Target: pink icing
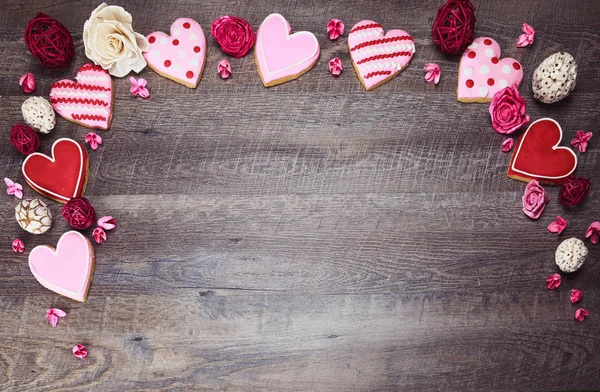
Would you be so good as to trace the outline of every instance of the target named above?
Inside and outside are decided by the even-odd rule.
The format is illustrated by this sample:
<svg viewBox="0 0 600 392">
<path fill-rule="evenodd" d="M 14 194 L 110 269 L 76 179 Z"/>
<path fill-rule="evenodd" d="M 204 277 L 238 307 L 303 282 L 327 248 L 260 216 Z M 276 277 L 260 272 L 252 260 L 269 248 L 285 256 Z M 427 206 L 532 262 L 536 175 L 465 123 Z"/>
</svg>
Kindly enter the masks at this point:
<svg viewBox="0 0 600 392">
<path fill-rule="evenodd" d="M 29 254 L 29 264 L 31 271 L 41 285 L 61 295 L 80 301 L 85 301 L 92 273 L 93 261 L 93 249 L 89 241 L 80 233 L 76 231 L 69 231 L 61 236 L 55 250 L 49 246 L 44 245 L 35 247 Z"/>
<path fill-rule="evenodd" d="M 415 52 L 415 46 L 412 37 L 406 32 L 402 30 L 390 30 L 384 36 L 384 30 L 379 23 L 369 20 L 363 20 L 354 25 L 348 36 L 348 43 L 350 51 L 350 56 L 359 77 L 367 90 L 391 79 L 400 73 L 409 63 Z"/>
<path fill-rule="evenodd" d="M 521 64 L 516 60 L 512 58 L 508 58 L 500 59 L 501 51 L 500 47 L 496 41 L 488 37 L 481 37 L 476 39 L 465 51 L 462 56 L 459 68 L 458 88 L 457 90 L 458 100 L 482 100 L 486 102 L 491 101 L 496 92 L 508 86 L 515 84 L 520 87 L 523 76 L 523 70 Z"/>
<path fill-rule="evenodd" d="M 281 14 L 273 13 L 266 17 L 258 29 L 256 49 L 256 59 L 258 67 L 262 76 L 263 84 L 268 85 L 275 81 L 304 73 L 314 65 L 320 54 L 320 46 L 314 34 L 306 31 L 302 31 L 291 34 L 291 26 Z"/>
<path fill-rule="evenodd" d="M 76 77 L 77 83 L 67 79 L 61 80 L 53 84 L 50 92 L 51 102 L 54 109 L 59 115 L 68 120 L 77 122 L 91 128 L 101 129 L 105 130 L 109 127 L 112 115 L 112 106 L 113 102 L 112 91 L 112 81 L 109 73 L 100 67 L 92 64 L 85 64 L 79 70 Z"/>
<path fill-rule="evenodd" d="M 195 20 L 188 18 L 178 18 L 171 26 L 169 35 L 159 31 L 151 33 L 147 37 L 150 44 L 150 50 L 143 54 L 150 67 L 159 73 L 171 78 L 180 83 L 192 88 L 198 85 L 205 64 L 206 52 L 206 39 L 202 28 Z"/>
</svg>

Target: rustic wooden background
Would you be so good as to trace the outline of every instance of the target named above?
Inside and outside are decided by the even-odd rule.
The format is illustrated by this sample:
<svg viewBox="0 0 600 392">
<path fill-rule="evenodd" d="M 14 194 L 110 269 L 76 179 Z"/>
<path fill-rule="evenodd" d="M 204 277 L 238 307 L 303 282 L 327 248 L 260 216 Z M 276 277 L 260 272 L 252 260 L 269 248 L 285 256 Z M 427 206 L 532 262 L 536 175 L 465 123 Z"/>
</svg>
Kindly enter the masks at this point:
<svg viewBox="0 0 600 392">
<path fill-rule="evenodd" d="M 87 303 L 78 303 L 54 294 L 36 283 L 27 266 L 27 251 L 40 244 L 54 244 L 67 228 L 57 203 L 50 203 L 56 221 L 52 231 L 36 237 L 21 230 L 14 219 L 15 198 L 3 195 L 0 205 L 0 391 L 342 391 L 451 390 L 456 391 L 600 389 L 600 267 L 600 245 L 590 245 L 591 257 L 581 272 L 567 276 L 559 290 L 547 291 L 544 278 L 555 272 L 554 251 L 561 240 L 573 236 L 582 238 L 589 223 L 600 218 L 600 103 L 600 2 L 593 0 L 477 1 L 477 35 L 495 37 L 508 55 L 523 63 L 526 78 L 521 89 L 532 119 L 551 115 L 564 126 L 566 144 L 578 129 L 595 132 L 576 174 L 592 178 L 592 190 L 582 207 L 566 211 L 558 202 L 558 187 L 547 187 L 551 200 L 539 221 L 532 221 L 521 212 L 521 198 L 525 184 L 505 177 L 510 155 L 500 152 L 503 137 L 491 129 L 487 105 L 456 102 L 458 57 L 443 56 L 432 44 L 429 27 L 442 0 L 302 1 L 140 1 L 120 2 L 132 14 L 137 32 L 166 31 L 176 17 L 193 17 L 204 27 L 208 42 L 207 66 L 198 88 L 191 90 L 144 70 L 152 94 L 149 100 L 131 97 L 127 78 L 115 80 L 116 96 L 114 122 L 100 149 L 92 153 L 87 195 L 100 215 L 115 215 L 119 225 L 104 244 L 95 246 L 97 264 Z M 26 97 L 17 83 L 21 74 L 32 71 L 38 79 L 37 95 L 47 96 L 53 80 L 73 76 L 86 61 L 82 39 L 83 24 L 99 1 L 40 1 L 4 2 L 0 16 L 1 175 L 25 183 L 19 169 L 23 159 L 8 142 L 9 126 L 22 120 L 19 107 Z M 211 21 L 224 13 L 243 16 L 256 28 L 265 17 L 276 10 L 288 18 L 294 30 L 314 31 L 322 45 L 322 55 L 314 69 L 300 79 L 271 89 L 262 88 L 251 55 L 239 60 L 225 56 L 208 33 Z M 367 94 L 350 66 L 346 37 L 330 42 L 324 30 L 333 16 L 344 20 L 347 32 L 360 19 L 378 20 L 386 29 L 401 28 L 413 33 L 418 50 L 409 67 L 398 78 Z M 59 19 L 73 32 L 77 57 L 68 69 L 46 71 L 31 57 L 23 42 L 24 26 L 39 10 Z M 565 102 L 547 106 L 533 100 L 530 86 L 533 70 L 547 55 L 562 50 L 574 54 L 579 66 L 577 88 Z M 42 153 L 60 136 L 83 140 L 88 130 L 59 118 L 54 132 L 42 138 Z M 569 289 L 581 289 L 590 317 L 581 324 L 572 319 L 577 307 L 569 302 Z M 514 47 L 524 21 L 538 29 L 534 46 L 522 50 Z M 438 87 L 424 83 L 424 64 L 438 62 L 444 72 Z M 62 307 L 69 315 L 52 329 L 44 317 L 47 307 Z M 545 230 L 558 213 L 570 222 L 560 237 Z M 216 73 L 217 62 L 228 57 L 235 75 L 224 82 Z M 338 79 L 329 75 L 327 62 L 338 55 L 346 68 Z M 74 343 L 86 344 L 90 355 L 81 361 L 70 353 Z M 14 254 L 9 244 L 18 236 L 26 242 L 26 253 Z M 25 196 L 37 195 L 25 184 Z"/>
</svg>

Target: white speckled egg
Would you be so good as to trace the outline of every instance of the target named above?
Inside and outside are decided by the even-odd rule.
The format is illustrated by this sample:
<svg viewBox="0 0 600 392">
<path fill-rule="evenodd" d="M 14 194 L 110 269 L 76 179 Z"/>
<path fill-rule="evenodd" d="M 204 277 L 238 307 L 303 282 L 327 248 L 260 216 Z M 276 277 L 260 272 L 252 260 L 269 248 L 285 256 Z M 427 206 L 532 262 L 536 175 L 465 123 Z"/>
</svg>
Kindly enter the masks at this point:
<svg viewBox="0 0 600 392">
<path fill-rule="evenodd" d="M 568 273 L 576 271 L 583 265 L 588 255 L 588 250 L 584 244 L 580 239 L 574 237 L 564 240 L 558 247 L 555 254 L 555 261 L 561 271 Z"/>
<path fill-rule="evenodd" d="M 55 113 L 50 103 L 44 97 L 30 97 L 24 101 L 22 105 L 22 114 L 26 123 L 37 131 L 46 134 L 50 132 L 54 127 L 56 122 Z"/>
</svg>

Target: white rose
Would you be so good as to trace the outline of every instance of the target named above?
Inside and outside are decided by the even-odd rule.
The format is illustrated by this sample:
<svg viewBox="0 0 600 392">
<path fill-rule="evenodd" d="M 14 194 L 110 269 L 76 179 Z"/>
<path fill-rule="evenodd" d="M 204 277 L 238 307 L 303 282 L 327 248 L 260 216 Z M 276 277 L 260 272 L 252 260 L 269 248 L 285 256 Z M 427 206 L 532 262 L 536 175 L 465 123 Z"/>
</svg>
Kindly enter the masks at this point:
<svg viewBox="0 0 600 392">
<path fill-rule="evenodd" d="M 89 20 L 85 21 L 83 34 L 86 56 L 96 64 L 107 70 L 110 74 L 116 77 L 126 76 L 132 70 L 139 73 L 147 64 L 141 52 L 149 51 L 149 43 L 145 37 L 133 31 L 131 15 L 120 6 L 109 6 L 104 2 L 92 12 Z"/>
</svg>

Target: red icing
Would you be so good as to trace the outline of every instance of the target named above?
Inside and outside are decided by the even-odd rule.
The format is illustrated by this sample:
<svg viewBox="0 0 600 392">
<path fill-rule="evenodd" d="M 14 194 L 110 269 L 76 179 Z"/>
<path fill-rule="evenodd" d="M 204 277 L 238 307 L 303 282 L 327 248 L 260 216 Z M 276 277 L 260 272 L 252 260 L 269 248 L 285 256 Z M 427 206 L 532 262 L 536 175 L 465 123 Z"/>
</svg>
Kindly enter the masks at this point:
<svg viewBox="0 0 600 392">
<path fill-rule="evenodd" d="M 484 44 L 488 46 L 492 44 L 492 41 L 488 39 L 485 39 L 484 42 Z"/>
<path fill-rule="evenodd" d="M 491 60 L 491 61 L 493 64 L 497 64 L 499 61 L 500 60 L 496 57 L 493 57 Z"/>
<path fill-rule="evenodd" d="M 474 81 L 470 79 L 469 78 L 466 82 L 466 86 L 469 88 L 472 88 L 474 85 Z"/>
<path fill-rule="evenodd" d="M 195 46 L 193 49 L 195 53 L 199 53 L 201 49 L 199 46 Z"/>
<path fill-rule="evenodd" d="M 385 38 L 364 42 L 359 44 L 350 49 L 350 51 L 354 51 L 365 47 L 386 43 L 404 40 L 413 40 L 411 36 L 399 36 L 397 37 Z"/>
<path fill-rule="evenodd" d="M 194 73 L 191 71 L 187 71 L 186 73 L 186 77 L 191 79 L 192 77 L 193 79 Z"/>
<path fill-rule="evenodd" d="M 515 70 L 518 70 L 522 67 L 518 64 L 520 63 L 514 62 L 512 65 Z"/>
<path fill-rule="evenodd" d="M 561 183 L 574 171 L 577 164 L 577 160 L 575 155 L 570 148 L 564 147 L 558 147 L 561 141 L 562 133 L 558 123 L 550 119 L 540 119 L 529 126 L 518 142 L 513 153 L 508 172 L 508 177 L 519 177 L 529 179 L 536 179 L 549 183 Z"/>
<path fill-rule="evenodd" d="M 100 66 L 93 64 L 86 64 L 79 68 L 78 72 L 89 71 L 87 70 L 99 71 L 103 71 L 103 68 Z"/>
<path fill-rule="evenodd" d="M 386 54 L 381 54 L 365 58 L 361 60 L 356 63 L 358 65 L 371 61 L 376 60 L 401 56 L 411 56 L 413 52 L 407 51 L 400 51 L 402 52 L 398 52 Z"/>
<path fill-rule="evenodd" d="M 111 89 L 93 85 L 81 84 L 74 82 L 64 82 L 60 81 L 55 83 L 50 87 L 55 88 L 71 88 L 83 90 L 96 91 L 111 91 Z"/>
<path fill-rule="evenodd" d="M 90 105 L 95 105 L 108 106 L 108 103 L 102 100 L 98 99 L 92 99 L 84 98 L 86 99 L 78 98 L 53 97 L 50 102 L 54 104 L 59 103 L 71 103 Z"/>
<path fill-rule="evenodd" d="M 105 116 L 99 115 L 80 114 L 74 113 L 71 117 L 75 120 L 83 120 L 102 121 L 106 121 L 107 118 Z"/>
<path fill-rule="evenodd" d="M 379 75 L 389 75 L 393 72 L 391 71 L 385 70 L 383 71 L 377 71 L 369 73 L 366 76 L 365 74 L 365 79 L 366 79 Z"/>
<path fill-rule="evenodd" d="M 380 24 L 376 23 L 371 23 L 373 24 L 368 24 L 356 27 L 355 28 L 351 30 L 349 34 L 351 34 L 357 31 L 369 29 L 374 28 L 382 28 L 382 26 Z"/>
<path fill-rule="evenodd" d="M 184 24 L 183 22 L 183 26 L 185 29 L 189 29 L 191 27 L 190 23 L 186 22 Z"/>
<path fill-rule="evenodd" d="M 476 52 L 472 51 L 471 50 L 468 54 L 468 57 L 472 59 L 476 57 Z"/>
<path fill-rule="evenodd" d="M 165 60 L 164 65 L 166 67 L 170 67 L 171 65 L 171 61 L 169 60 Z"/>
<path fill-rule="evenodd" d="M 487 83 L 489 86 L 493 86 L 495 83 L 494 79 L 493 78 L 489 78 L 487 81 Z"/>
<path fill-rule="evenodd" d="M 54 144 L 52 150 L 52 158 L 40 153 L 34 153 L 28 156 L 23 163 L 22 170 L 26 180 L 33 189 L 44 195 L 60 201 L 65 202 L 74 197 L 83 195 L 85 181 L 87 177 L 88 164 L 87 163 L 87 153 L 84 147 L 77 142 L 71 139 L 59 139 Z M 54 162 L 50 159 L 54 158 Z"/>
<path fill-rule="evenodd" d="M 173 46 L 174 45 L 175 46 L 179 45 L 179 40 L 175 39 L 172 41 Z"/>
<path fill-rule="evenodd" d="M 152 36 L 148 38 L 149 43 L 154 43 L 156 40 L 157 39 L 153 36 Z"/>
</svg>

